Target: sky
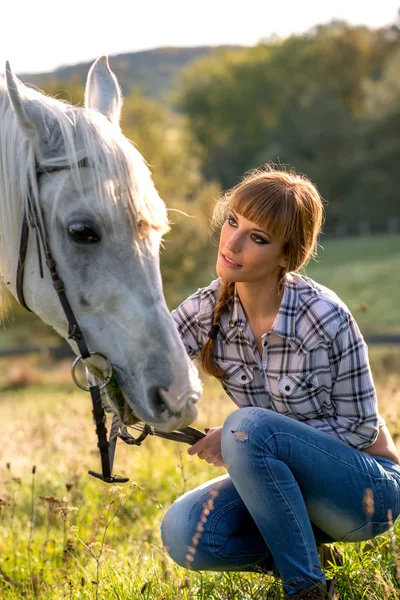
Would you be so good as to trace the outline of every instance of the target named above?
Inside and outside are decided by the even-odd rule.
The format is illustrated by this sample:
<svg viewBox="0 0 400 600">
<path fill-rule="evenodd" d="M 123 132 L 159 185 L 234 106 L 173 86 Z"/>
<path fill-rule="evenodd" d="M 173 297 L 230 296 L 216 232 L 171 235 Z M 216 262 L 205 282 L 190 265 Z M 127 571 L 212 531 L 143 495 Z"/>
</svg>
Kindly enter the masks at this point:
<svg viewBox="0 0 400 600">
<path fill-rule="evenodd" d="M 52 71 L 59 66 L 89 61 L 103 54 L 112 55 L 149 49 L 164 46 L 191 46 L 228 44 L 251 45 L 274 34 L 284 38 L 293 33 L 302 33 L 315 25 L 329 22 L 333 19 L 344 20 L 353 25 L 362 24 L 375 28 L 395 21 L 400 7 L 400 0 L 332 0 L 111 0 L 69 0 L 63 3 L 56 0 L 2 0 L 0 47 L 0 72 L 4 71 L 5 60 L 10 60 L 13 70 L 17 73 Z"/>
</svg>

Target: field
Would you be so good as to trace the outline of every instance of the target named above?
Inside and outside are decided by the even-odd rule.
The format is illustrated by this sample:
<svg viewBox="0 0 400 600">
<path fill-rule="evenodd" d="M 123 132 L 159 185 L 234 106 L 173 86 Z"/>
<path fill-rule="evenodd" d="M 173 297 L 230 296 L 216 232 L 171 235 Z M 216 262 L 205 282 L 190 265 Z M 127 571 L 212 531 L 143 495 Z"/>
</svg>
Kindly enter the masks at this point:
<svg viewBox="0 0 400 600">
<path fill-rule="evenodd" d="M 130 484 L 111 487 L 87 475 L 87 470 L 100 468 L 89 397 L 71 382 L 69 361 L 53 363 L 44 355 L 0 360 L 1 421 L 0 474 L 0 598 L 12 600 L 19 598 L 39 598 L 43 600 L 73 599 L 218 600 L 283 599 L 279 582 L 269 577 L 250 574 L 194 573 L 175 566 L 162 548 L 159 527 L 164 513 L 173 500 L 185 491 L 223 472 L 187 455 L 185 446 L 149 437 L 140 448 L 118 444 L 115 471 L 130 478 Z M 398 287 L 394 281 L 400 270 L 400 242 L 394 238 L 326 242 L 324 255 L 320 262 L 309 269 L 309 274 L 337 291 L 352 309 L 364 332 L 399 332 Z M 341 600 L 379 600 L 400 598 L 400 564 L 398 559 L 400 526 L 396 524 L 390 532 L 368 543 L 342 545 L 346 562 L 342 568 L 333 567 L 327 574 L 337 570 Z M 370 356 L 380 401 L 380 409 L 396 439 L 400 439 L 400 346 L 370 347 Z M 217 383 L 205 378 L 205 392 L 196 426 L 201 428 L 220 424 L 233 407 Z M 18 329 L 17 325 L 5 328 L 3 342 L 13 340 Z M 19 338 L 31 343 L 29 329 Z"/>
<path fill-rule="evenodd" d="M 322 246 L 319 251 L 318 262 L 312 261 L 307 268 L 308 275 L 322 284 L 334 290 L 347 304 L 358 322 L 363 333 L 400 333 L 399 291 L 400 287 L 400 236 L 374 236 L 361 238 L 321 239 Z"/>
</svg>

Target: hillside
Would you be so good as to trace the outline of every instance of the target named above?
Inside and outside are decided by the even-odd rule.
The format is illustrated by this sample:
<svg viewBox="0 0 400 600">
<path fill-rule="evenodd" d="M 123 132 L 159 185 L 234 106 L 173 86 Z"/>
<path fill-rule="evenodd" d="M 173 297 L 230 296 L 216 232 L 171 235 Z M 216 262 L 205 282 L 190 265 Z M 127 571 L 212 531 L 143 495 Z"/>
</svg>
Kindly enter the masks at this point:
<svg viewBox="0 0 400 600">
<path fill-rule="evenodd" d="M 236 49 L 241 50 L 241 46 L 205 46 L 203 47 L 164 47 L 145 51 L 122 54 L 109 57 L 110 66 L 116 75 L 125 95 L 134 88 L 139 88 L 145 95 L 163 101 L 174 88 L 176 76 L 192 62 L 213 52 Z M 30 83 L 39 87 L 44 87 L 46 82 L 53 79 L 64 81 L 72 80 L 84 84 L 89 69 L 93 61 L 75 65 L 63 66 L 50 73 L 23 74 L 19 77 L 26 83 Z"/>
</svg>

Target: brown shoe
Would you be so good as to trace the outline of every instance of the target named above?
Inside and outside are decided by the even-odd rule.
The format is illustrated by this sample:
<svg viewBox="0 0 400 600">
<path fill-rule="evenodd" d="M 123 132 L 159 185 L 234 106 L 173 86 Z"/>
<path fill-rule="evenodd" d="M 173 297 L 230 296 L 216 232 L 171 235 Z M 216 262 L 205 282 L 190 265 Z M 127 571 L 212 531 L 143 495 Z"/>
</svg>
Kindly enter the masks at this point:
<svg viewBox="0 0 400 600">
<path fill-rule="evenodd" d="M 326 598 L 329 600 L 340 600 L 338 593 L 336 591 L 336 587 L 337 579 L 335 575 L 332 580 L 327 580 L 327 591 Z"/>
<path fill-rule="evenodd" d="M 327 590 L 325 586 L 321 584 L 316 584 L 311 587 L 304 589 L 293 595 L 289 595 L 285 594 L 285 600 L 325 600 L 330 597 L 327 594 Z"/>
</svg>

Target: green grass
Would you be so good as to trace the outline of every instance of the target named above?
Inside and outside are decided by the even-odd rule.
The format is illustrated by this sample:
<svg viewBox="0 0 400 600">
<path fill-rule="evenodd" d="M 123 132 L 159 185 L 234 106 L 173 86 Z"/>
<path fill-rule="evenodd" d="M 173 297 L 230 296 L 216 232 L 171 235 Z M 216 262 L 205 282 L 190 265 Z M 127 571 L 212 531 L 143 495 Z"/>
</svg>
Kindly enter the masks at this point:
<svg viewBox="0 0 400 600">
<path fill-rule="evenodd" d="M 364 334 L 377 332 L 382 333 L 400 333 L 400 315 L 399 302 L 400 280 L 400 236 L 387 235 L 362 238 L 322 239 L 318 262 L 311 262 L 307 269 L 307 274 L 320 283 L 334 290 L 348 306 L 353 313 Z"/>
<path fill-rule="evenodd" d="M 41 357 L 31 357 L 30 362 L 0 361 L 1 409 L 2 420 L 0 468 L 0 597 L 9 600 L 20 598 L 38 598 L 42 600 L 80 599 L 214 600 L 279 600 L 283 598 L 280 581 L 254 574 L 189 572 L 176 566 L 162 548 L 159 527 L 166 509 L 182 493 L 223 472 L 187 455 L 185 446 L 149 437 L 140 448 L 117 445 L 116 472 L 130 477 L 132 483 L 111 487 L 87 475 L 87 470 L 100 468 L 94 429 L 91 419 L 89 396 L 73 387 L 70 379 L 68 362 L 56 365 Z M 342 545 L 346 563 L 338 571 L 339 588 L 342 600 L 389 600 L 400 598 L 395 569 L 399 545 L 386 533 L 369 543 Z M 400 360 L 400 349 L 374 349 L 371 357 L 383 414 L 393 430 L 400 421 L 400 376 L 396 370 Z M 206 379 L 205 395 L 201 403 L 198 427 L 219 425 L 233 407 L 216 382 Z M 400 527 L 396 524 L 393 533 L 400 535 Z"/>
</svg>

